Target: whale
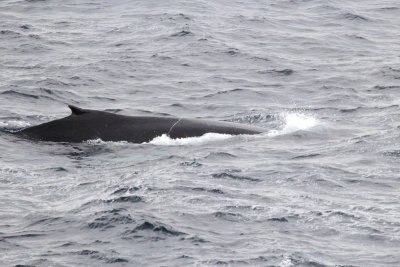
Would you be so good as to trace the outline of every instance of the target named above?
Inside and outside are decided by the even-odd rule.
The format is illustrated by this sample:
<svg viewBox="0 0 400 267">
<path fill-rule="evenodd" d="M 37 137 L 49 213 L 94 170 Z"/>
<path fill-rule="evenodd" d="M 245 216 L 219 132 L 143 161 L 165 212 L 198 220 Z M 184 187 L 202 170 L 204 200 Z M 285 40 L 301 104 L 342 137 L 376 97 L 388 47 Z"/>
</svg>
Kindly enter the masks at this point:
<svg viewBox="0 0 400 267">
<path fill-rule="evenodd" d="M 192 137 L 198 137 L 208 133 L 213 133 L 233 135 L 249 135 L 260 134 L 266 131 L 264 128 L 242 124 L 229 122 L 184 118 L 168 116 L 130 116 L 117 114 L 103 111 L 84 109 L 72 105 L 68 105 L 71 111 L 70 115 L 66 117 L 23 129 L 14 133 L 23 138 L 40 141 L 80 143 L 85 141 L 101 139 L 103 141 L 124 141 L 134 143 L 145 143 L 150 141 L 159 136 L 166 135 L 172 139 Z"/>
</svg>

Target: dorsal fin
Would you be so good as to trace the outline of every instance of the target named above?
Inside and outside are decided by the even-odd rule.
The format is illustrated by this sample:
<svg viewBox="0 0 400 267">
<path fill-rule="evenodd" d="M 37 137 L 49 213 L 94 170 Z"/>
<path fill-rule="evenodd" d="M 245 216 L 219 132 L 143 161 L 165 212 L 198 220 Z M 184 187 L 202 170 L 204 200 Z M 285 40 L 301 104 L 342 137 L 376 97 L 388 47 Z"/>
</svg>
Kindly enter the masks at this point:
<svg viewBox="0 0 400 267">
<path fill-rule="evenodd" d="M 68 106 L 71 110 L 72 111 L 72 115 L 81 115 L 87 113 L 88 111 L 84 109 L 82 109 L 72 105 L 68 105 Z"/>
</svg>

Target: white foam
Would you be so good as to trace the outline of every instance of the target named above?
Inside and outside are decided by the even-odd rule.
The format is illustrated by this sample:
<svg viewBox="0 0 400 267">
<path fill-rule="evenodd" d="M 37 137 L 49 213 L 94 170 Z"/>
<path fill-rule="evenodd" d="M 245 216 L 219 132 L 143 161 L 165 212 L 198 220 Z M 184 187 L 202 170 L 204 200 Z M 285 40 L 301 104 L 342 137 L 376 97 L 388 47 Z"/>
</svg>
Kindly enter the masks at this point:
<svg viewBox="0 0 400 267">
<path fill-rule="evenodd" d="M 225 140 L 233 137 L 233 135 L 225 134 L 211 133 L 207 133 L 203 135 L 198 137 L 193 137 L 181 138 L 173 139 L 166 135 L 166 134 L 156 137 L 150 141 L 141 144 L 148 144 L 164 146 L 176 146 L 195 145 L 199 145 L 210 142 L 217 141 Z M 88 145 L 117 145 L 117 146 L 130 144 L 126 141 L 104 141 L 99 138 L 85 141 Z"/>
<path fill-rule="evenodd" d="M 102 139 L 98 138 L 99 139 L 87 140 L 86 142 L 87 144 L 92 145 L 123 145 L 130 144 L 126 141 L 103 141 Z"/>
<path fill-rule="evenodd" d="M 290 267 L 295 265 L 293 264 L 291 259 L 288 255 L 284 255 L 283 260 L 280 262 L 279 267 Z"/>
<path fill-rule="evenodd" d="M 23 121 L 12 120 L 8 121 L 0 121 L 0 128 L 4 128 L 10 130 L 15 130 L 27 127 L 31 125 L 29 122 Z"/>
<path fill-rule="evenodd" d="M 156 137 L 147 144 L 149 144 L 167 146 L 174 146 L 195 145 L 199 145 L 210 142 L 225 140 L 233 137 L 232 135 L 226 134 L 211 133 L 207 133 L 203 135 L 198 137 L 193 137 L 181 138 L 173 139 L 168 136 L 164 134 L 158 137 Z"/>
<path fill-rule="evenodd" d="M 281 129 L 277 130 L 272 130 L 266 134 L 270 137 L 271 137 L 288 134 L 296 132 L 302 130 L 309 130 L 321 124 L 315 117 L 301 113 L 284 113 L 280 115 L 282 117 L 283 125 Z"/>
</svg>

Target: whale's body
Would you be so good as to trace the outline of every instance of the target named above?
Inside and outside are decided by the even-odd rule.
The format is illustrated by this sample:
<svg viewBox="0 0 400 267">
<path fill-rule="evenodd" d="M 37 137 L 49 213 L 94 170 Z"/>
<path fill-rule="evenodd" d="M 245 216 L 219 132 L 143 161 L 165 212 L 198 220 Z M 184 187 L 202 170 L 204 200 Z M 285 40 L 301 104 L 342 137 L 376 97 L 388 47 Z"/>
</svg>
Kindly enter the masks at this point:
<svg viewBox="0 0 400 267">
<path fill-rule="evenodd" d="M 215 133 L 235 135 L 244 134 L 259 134 L 266 130 L 262 128 L 227 122 L 218 122 L 196 119 L 188 119 L 173 117 L 130 116 L 120 115 L 102 111 L 90 110 L 69 106 L 72 112 L 70 116 L 25 129 L 16 133 L 19 136 L 35 140 L 59 142 L 81 142 L 91 140 L 100 139 L 104 141 L 125 141 L 135 143 L 141 143 L 148 142 L 158 136 L 165 134 L 174 139 L 181 138 L 201 136 L 207 133 Z"/>
</svg>

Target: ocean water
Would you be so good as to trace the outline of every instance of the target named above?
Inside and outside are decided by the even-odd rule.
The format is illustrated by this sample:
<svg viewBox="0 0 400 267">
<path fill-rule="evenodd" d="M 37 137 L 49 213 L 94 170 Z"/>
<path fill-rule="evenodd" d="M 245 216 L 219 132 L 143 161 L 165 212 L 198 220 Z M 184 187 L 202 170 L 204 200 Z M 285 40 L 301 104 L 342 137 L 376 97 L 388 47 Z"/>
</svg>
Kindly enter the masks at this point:
<svg viewBox="0 0 400 267">
<path fill-rule="evenodd" d="M 1 0 L 0 8 L 0 266 L 348 266 L 400 266 L 400 2 L 396 0 L 314 0 L 187 1 L 81 0 Z M 145 144 L 96 140 L 72 144 L 30 141 L 14 137 L 10 132 L 69 115 L 67 104 L 128 115 L 166 115 L 236 122 L 267 128 L 267 134 L 251 136 L 230 136 L 210 133 L 200 137 L 174 140 L 162 135 Z"/>
</svg>

